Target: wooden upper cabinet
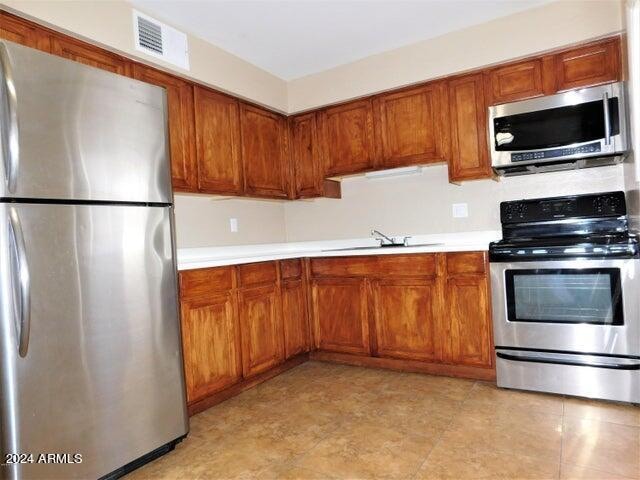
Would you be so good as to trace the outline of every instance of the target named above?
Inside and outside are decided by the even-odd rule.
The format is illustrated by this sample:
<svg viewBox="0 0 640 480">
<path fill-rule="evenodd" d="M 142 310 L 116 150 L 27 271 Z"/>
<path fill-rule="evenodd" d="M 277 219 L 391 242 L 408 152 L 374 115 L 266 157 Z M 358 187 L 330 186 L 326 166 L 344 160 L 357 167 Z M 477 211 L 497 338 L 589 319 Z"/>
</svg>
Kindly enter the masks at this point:
<svg viewBox="0 0 640 480">
<path fill-rule="evenodd" d="M 425 361 L 437 361 L 441 359 L 443 335 L 440 330 L 440 292 L 436 278 L 428 279 L 387 279 L 374 281 L 372 288 L 373 309 L 372 313 L 375 327 L 375 342 L 374 351 L 378 356 Z"/>
<path fill-rule="evenodd" d="M 372 99 L 366 99 L 324 109 L 319 114 L 320 131 L 322 136 L 322 150 L 324 169 L 324 173 L 328 176 L 350 174 L 371 170 L 375 164 L 375 150 Z"/>
<path fill-rule="evenodd" d="M 51 40 L 48 32 L 31 23 L 18 18 L 5 12 L 0 11 L 0 38 L 23 45 L 41 50 L 47 52 L 51 52 Z"/>
<path fill-rule="evenodd" d="M 193 89 L 192 84 L 176 77 L 146 66 L 134 64 L 134 78 L 145 82 L 164 87 L 167 93 L 169 140 L 170 149 L 172 181 L 173 189 L 177 191 L 196 192 L 198 188 L 197 169 L 195 146 L 194 108 Z"/>
<path fill-rule="evenodd" d="M 449 165 L 449 177 L 451 182 L 484 178 L 490 178 L 492 174 L 489 157 L 487 138 L 487 107 L 484 96 L 483 79 L 483 73 L 473 73 L 453 78 L 448 82 L 451 123 L 451 144 L 452 150 Z"/>
<path fill-rule="evenodd" d="M 286 118 L 281 115 L 243 103 L 241 103 L 240 111 L 241 137 L 241 151 L 244 175 L 244 189 L 246 194 L 259 196 L 274 197 L 288 197 L 288 191 L 289 165 L 287 159 L 287 127 Z"/>
<path fill-rule="evenodd" d="M 444 316 L 450 320 L 450 363 L 480 367 L 491 367 L 493 363 L 492 328 L 490 300 L 486 253 L 480 252 L 458 254 L 447 254 L 447 269 Z"/>
<path fill-rule="evenodd" d="M 448 107 L 445 82 L 434 82 L 424 86 L 378 96 L 374 100 L 375 123 L 379 165 L 383 167 L 396 167 L 446 161 L 448 156 L 449 142 Z"/>
<path fill-rule="evenodd" d="M 309 339 L 310 341 L 306 301 L 306 288 L 305 283 L 301 280 L 289 280 L 283 282 L 281 287 L 282 309 L 282 314 L 285 354 L 285 358 L 289 358 L 297 354 L 309 351 Z"/>
<path fill-rule="evenodd" d="M 562 52 L 556 55 L 556 74 L 557 90 L 562 91 L 587 86 L 602 84 L 620 80 L 621 76 L 621 66 L 620 37 L 611 39 Z"/>
<path fill-rule="evenodd" d="M 290 155 L 292 167 L 294 194 L 295 198 L 303 198 L 316 197 L 322 194 L 323 173 L 320 148 L 318 140 L 317 114 L 313 112 L 292 117 L 289 120 Z"/>
<path fill-rule="evenodd" d="M 239 296 L 240 330 L 241 329 L 243 377 L 250 377 L 266 370 L 280 363 L 284 357 L 278 286 L 274 284 L 240 291 Z"/>
<path fill-rule="evenodd" d="M 233 295 L 228 293 L 182 299 L 181 308 L 184 361 L 188 403 L 192 403 L 237 383 L 241 379 L 239 335 L 237 325 L 237 311 Z"/>
<path fill-rule="evenodd" d="M 196 85 L 194 89 L 195 112 L 196 154 L 198 169 L 198 190 L 204 193 L 237 194 L 243 193 L 243 183 L 242 168 L 240 156 L 240 133 L 239 104 L 236 99 Z"/>
<path fill-rule="evenodd" d="M 65 58 L 87 65 L 98 68 L 118 74 L 127 76 L 131 76 L 131 63 L 126 59 L 95 46 L 66 37 L 58 36 L 53 36 L 52 41 L 52 53 Z"/>
<path fill-rule="evenodd" d="M 366 355 L 370 354 L 369 330 L 367 312 L 367 296 L 365 280 L 354 278 L 324 278 L 313 280 L 311 289 L 313 324 L 316 349 L 346 353 Z"/>
<path fill-rule="evenodd" d="M 487 103 L 492 105 L 510 102 L 555 93 L 553 58 L 536 58 L 493 68 L 486 72 L 486 89 Z"/>
</svg>

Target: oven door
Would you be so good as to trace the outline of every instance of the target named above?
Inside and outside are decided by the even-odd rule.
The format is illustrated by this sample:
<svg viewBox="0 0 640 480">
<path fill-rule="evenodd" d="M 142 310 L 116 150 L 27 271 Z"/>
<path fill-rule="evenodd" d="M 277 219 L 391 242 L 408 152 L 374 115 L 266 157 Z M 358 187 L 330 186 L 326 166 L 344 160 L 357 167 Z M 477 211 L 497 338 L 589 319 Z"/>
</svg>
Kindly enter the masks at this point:
<svg viewBox="0 0 640 480">
<path fill-rule="evenodd" d="M 509 166 L 535 164 L 592 157 L 599 157 L 622 153 L 627 149 L 626 121 L 624 88 L 622 83 L 606 85 L 582 89 L 549 96 L 495 106 L 489 108 L 489 142 L 491 150 L 493 168 Z"/>
<path fill-rule="evenodd" d="M 602 260 L 572 260 L 502 263 L 491 263 L 491 269 L 494 339 L 497 350 L 502 347 L 593 354 L 640 356 L 640 259 Z"/>
</svg>

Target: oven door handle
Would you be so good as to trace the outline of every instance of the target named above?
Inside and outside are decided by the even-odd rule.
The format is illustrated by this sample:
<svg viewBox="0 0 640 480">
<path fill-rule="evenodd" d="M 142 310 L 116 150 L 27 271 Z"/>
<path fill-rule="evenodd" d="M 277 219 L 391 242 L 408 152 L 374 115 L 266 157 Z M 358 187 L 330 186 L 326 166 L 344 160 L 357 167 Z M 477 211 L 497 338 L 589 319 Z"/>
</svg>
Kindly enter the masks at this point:
<svg viewBox="0 0 640 480">
<path fill-rule="evenodd" d="M 625 363 L 618 360 L 610 363 L 601 361 L 582 361 L 568 358 L 565 356 L 561 357 L 548 354 L 544 355 L 539 354 L 537 355 L 517 354 L 500 352 L 496 352 L 497 357 L 505 360 L 553 364 L 562 365 L 580 366 L 622 370 L 640 370 L 640 362 L 632 363 Z"/>
</svg>

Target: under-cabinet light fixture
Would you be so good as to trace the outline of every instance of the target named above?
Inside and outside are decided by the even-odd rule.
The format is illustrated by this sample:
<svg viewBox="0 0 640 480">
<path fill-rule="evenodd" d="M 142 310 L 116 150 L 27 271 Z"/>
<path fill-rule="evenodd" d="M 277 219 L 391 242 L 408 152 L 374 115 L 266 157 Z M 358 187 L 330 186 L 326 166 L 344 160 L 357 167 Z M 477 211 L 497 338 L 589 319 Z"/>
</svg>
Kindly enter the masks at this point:
<svg viewBox="0 0 640 480">
<path fill-rule="evenodd" d="M 418 166 L 411 166 L 409 167 L 404 167 L 384 170 L 369 172 L 365 174 L 365 177 L 369 179 L 375 179 L 395 177 L 399 176 L 414 175 L 422 173 L 422 167 Z"/>
</svg>

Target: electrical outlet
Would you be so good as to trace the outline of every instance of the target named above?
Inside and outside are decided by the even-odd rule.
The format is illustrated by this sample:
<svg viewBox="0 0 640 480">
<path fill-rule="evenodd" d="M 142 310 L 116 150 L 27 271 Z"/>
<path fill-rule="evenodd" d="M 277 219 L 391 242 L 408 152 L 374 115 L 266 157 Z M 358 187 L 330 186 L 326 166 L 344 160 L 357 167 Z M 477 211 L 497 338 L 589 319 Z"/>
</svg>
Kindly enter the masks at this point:
<svg viewBox="0 0 640 480">
<path fill-rule="evenodd" d="M 236 218 L 231 218 L 229 219 L 230 231 L 236 233 L 238 232 L 238 219 Z"/>
<path fill-rule="evenodd" d="M 466 218 L 469 216 L 468 213 L 468 204 L 466 203 L 460 203 L 458 204 L 452 204 L 452 212 L 453 218 Z"/>
</svg>

